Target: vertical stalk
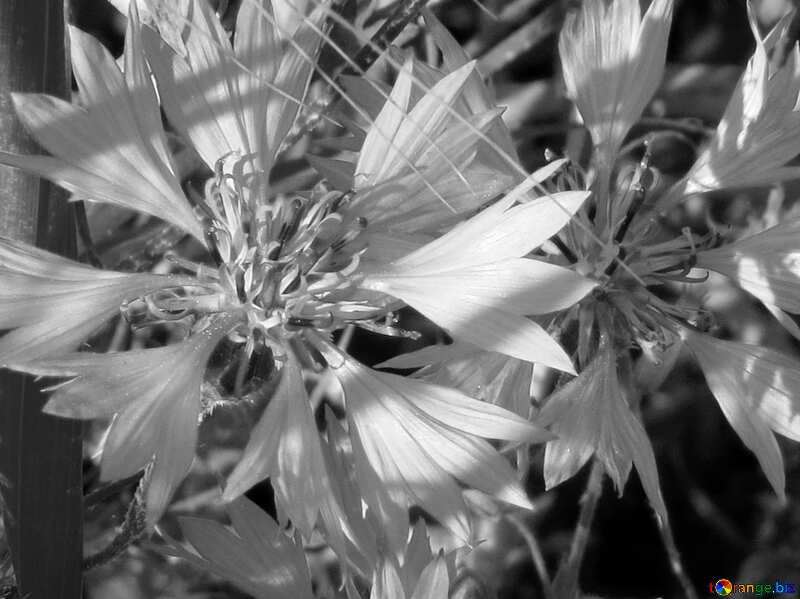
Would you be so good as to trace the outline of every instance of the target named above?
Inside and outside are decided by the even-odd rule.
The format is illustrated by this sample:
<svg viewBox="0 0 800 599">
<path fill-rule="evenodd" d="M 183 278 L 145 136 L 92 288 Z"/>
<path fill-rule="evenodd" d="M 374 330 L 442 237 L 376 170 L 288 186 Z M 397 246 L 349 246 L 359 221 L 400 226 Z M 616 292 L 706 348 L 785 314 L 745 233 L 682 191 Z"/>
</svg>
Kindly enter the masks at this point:
<svg viewBox="0 0 800 599">
<path fill-rule="evenodd" d="M 27 376 L 0 369 L 0 470 L 8 480 L 10 486 L 2 490 L 7 507 L 5 525 L 14 566 L 19 596 L 34 599 L 78 599 L 81 595 L 82 529 L 82 453 L 80 424 L 42 414 L 41 409 L 46 398 L 39 390 L 40 385 Z M 10 96 L 11 91 L 44 92 L 66 98 L 70 92 L 65 59 L 64 0 L 0 0 L 0 149 L 19 153 L 37 153 L 41 151 L 23 129 L 15 116 Z M 75 256 L 74 217 L 63 192 L 34 176 L 0 166 L 0 235 L 38 245 L 63 255 Z"/>
</svg>

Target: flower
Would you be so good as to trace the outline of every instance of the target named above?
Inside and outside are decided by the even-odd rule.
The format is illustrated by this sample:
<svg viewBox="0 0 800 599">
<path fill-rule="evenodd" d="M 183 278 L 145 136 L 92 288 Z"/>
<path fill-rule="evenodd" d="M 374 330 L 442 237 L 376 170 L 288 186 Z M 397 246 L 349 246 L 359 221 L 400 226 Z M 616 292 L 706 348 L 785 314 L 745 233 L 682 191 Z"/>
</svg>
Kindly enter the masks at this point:
<svg viewBox="0 0 800 599">
<path fill-rule="evenodd" d="M 445 232 L 488 199 L 485 187 L 456 218 L 450 216 L 416 236 L 404 221 L 431 215 L 455 180 L 433 166 L 443 152 L 467 169 L 475 163 L 481 131 L 499 127 L 498 110 L 488 109 L 472 64 L 460 66 L 410 103 L 409 81 L 401 72 L 392 94 L 402 104 L 384 106 L 378 127 L 395 123 L 389 144 L 370 127 L 355 166 L 359 177 L 352 192 L 333 191 L 324 181 L 306 193 L 274 196 L 269 189 L 269 169 L 298 113 L 319 43 L 320 10 L 303 22 L 286 50 L 269 17 L 269 1 L 240 9 L 232 45 L 206 3 L 191 1 L 184 56 L 138 22 L 136 3 L 131 3 L 124 76 L 97 42 L 76 31 L 76 71 L 87 109 L 36 100 L 20 104 L 22 112 L 38 115 L 31 131 L 56 157 L 41 159 L 112 180 L 93 197 L 95 179 L 82 179 L 85 189 L 25 156 L 14 160 L 97 199 L 160 216 L 203 241 L 209 253 L 200 263 L 174 254 L 170 260 L 177 275 L 108 272 L 82 266 L 20 244 L 0 244 L 8 263 L 0 268 L 0 324 L 16 329 L 0 340 L 7 353 L 1 363 L 19 370 L 69 379 L 54 390 L 48 412 L 81 419 L 114 417 L 103 448 L 103 478 L 123 477 L 151 464 L 146 500 L 148 526 L 154 526 L 192 462 L 207 362 L 220 343 L 232 349 L 239 363 L 223 366 L 238 371 L 232 395 L 242 397 L 250 362 L 263 355 L 281 378 L 279 389 L 254 431 L 241 467 L 233 472 L 225 497 L 230 500 L 261 478 L 270 477 L 284 511 L 307 538 L 316 527 L 324 527 L 342 560 L 375 544 L 362 517 L 343 503 L 358 492 L 388 531 L 389 545 L 398 553 L 406 541 L 409 505 L 420 503 L 467 541 L 471 532 L 458 482 L 524 506 L 528 503 L 508 464 L 484 438 L 531 443 L 550 437 L 545 431 L 507 411 L 437 386 L 376 373 L 330 350 L 324 355 L 344 387 L 352 465 L 358 484 L 350 488 L 331 479 L 331 470 L 343 471 L 341 443 L 330 430 L 318 432 L 299 368 L 300 356 L 326 345 L 329 334 L 352 324 L 375 328 L 396 308 L 411 304 L 455 335 L 482 348 L 572 371 L 571 360 L 540 326 L 525 316 L 560 309 L 584 296 L 595 284 L 566 268 L 524 257 L 567 222 L 589 194 L 574 191 L 537 199 L 527 197 L 534 181 L 548 179 L 561 164 L 551 165 L 460 226 Z M 160 126 L 157 103 L 214 171 L 193 209 L 178 190 Z M 166 346 L 101 354 L 73 350 L 117 311 L 140 327 L 165 326 L 174 334 Z M 376 215 L 399 208 L 397 195 L 388 204 L 376 190 L 385 183 L 403 181 L 416 167 L 446 183 L 415 196 L 415 209 L 380 222 Z M 386 434 L 415 459 L 392 467 L 391 451 L 367 416 L 374 413 L 387 426 Z M 123 123 L 124 150 L 103 157 L 117 120 Z M 449 108 L 466 104 L 480 108 L 467 126 L 451 118 Z M 89 137 L 86 151 L 70 155 L 72 135 Z M 159 88 L 156 96 L 142 56 L 143 47 Z M 96 124 L 104 137 L 77 130 L 75 122 L 84 128 Z M 149 180 L 141 196 L 136 192 L 142 176 Z M 377 147 L 388 161 L 371 161 Z M 440 286 L 442 298 L 428 298 Z"/>
<path fill-rule="evenodd" d="M 162 531 L 168 545 L 155 547 L 162 553 L 183 559 L 203 571 L 209 571 L 230 582 L 238 588 L 258 599 L 303 599 L 313 597 L 311 581 L 304 553 L 299 538 L 290 539 L 266 513 L 246 498 L 240 498 L 227 505 L 227 511 L 232 522 L 232 529 L 212 520 L 198 518 L 180 517 L 180 529 L 191 548 L 185 546 Z"/>
<path fill-rule="evenodd" d="M 752 4 L 748 1 L 747 6 L 751 26 L 756 42 L 756 49 L 740 79 L 714 135 L 689 172 L 660 204 L 662 208 L 679 198 L 681 194 L 700 193 L 719 189 L 763 185 L 800 176 L 800 171 L 795 167 L 783 167 L 788 160 L 800 153 L 800 112 L 797 107 L 800 96 L 800 51 L 795 44 L 787 56 L 786 62 L 776 68 L 769 60 L 768 53 L 778 40 L 787 37 L 791 14 L 786 15 L 766 37 L 761 37 Z"/>
</svg>

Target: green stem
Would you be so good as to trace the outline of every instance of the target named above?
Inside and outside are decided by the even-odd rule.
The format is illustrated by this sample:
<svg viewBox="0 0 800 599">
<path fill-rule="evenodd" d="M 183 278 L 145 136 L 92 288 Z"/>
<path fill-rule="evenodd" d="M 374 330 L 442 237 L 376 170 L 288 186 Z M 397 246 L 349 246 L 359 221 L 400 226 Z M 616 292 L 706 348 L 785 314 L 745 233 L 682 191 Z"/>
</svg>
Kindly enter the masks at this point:
<svg viewBox="0 0 800 599">
<path fill-rule="evenodd" d="M 587 548 L 592 524 L 597 505 L 602 494 L 603 465 L 595 459 L 593 463 L 587 486 L 581 499 L 581 509 L 578 522 L 573 537 L 568 557 L 559 569 L 553 584 L 554 591 L 559 598 L 566 599 L 576 599 L 579 595 L 579 578 L 581 565 Z"/>
<path fill-rule="evenodd" d="M 80 423 L 53 417 L 40 412 L 46 398 L 32 378 L 21 374 L 0 370 L 0 471 L 8 479 L 9 487 L 2 490 L 7 508 L 4 518 L 19 596 L 34 599 L 74 599 L 81 596 L 82 526 L 82 429 Z M 63 0 L 0 0 L 0 149 L 23 154 L 37 153 L 41 151 L 16 119 L 9 91 L 43 92 L 67 98 L 69 90 L 65 57 Z M 0 166 L 0 235 L 38 245 L 53 252 L 75 256 L 74 217 L 63 192 L 34 176 Z"/>
</svg>

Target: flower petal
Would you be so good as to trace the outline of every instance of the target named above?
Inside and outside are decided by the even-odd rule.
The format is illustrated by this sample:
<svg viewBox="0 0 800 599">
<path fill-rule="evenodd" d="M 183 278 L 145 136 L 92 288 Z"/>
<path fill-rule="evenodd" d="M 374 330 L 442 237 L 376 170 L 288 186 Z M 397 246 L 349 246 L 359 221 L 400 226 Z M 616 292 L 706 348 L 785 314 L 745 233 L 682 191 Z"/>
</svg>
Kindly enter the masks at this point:
<svg viewBox="0 0 800 599">
<path fill-rule="evenodd" d="M 227 507 L 235 532 L 215 521 L 198 518 L 180 518 L 179 523 L 184 536 L 198 555 L 191 553 L 176 541 L 162 533 L 169 543 L 167 547 L 159 549 L 164 553 L 186 559 L 197 566 L 209 570 L 257 599 L 309 599 L 313 596 L 310 577 L 302 546 L 285 535 L 268 515 L 249 500 L 241 497 Z"/>
<path fill-rule="evenodd" d="M 24 369 L 28 361 L 73 350 L 115 314 L 123 301 L 162 289 L 197 283 L 194 278 L 147 274 L 128 274 L 110 271 L 103 271 L 79 264 L 19 242 L 0 238 L 0 329 L 14 329 L 0 338 L 0 365 Z"/>
<path fill-rule="evenodd" d="M 800 362 L 768 348 L 722 340 L 686 329 L 683 333 L 684 339 L 697 358 L 711 390 L 729 422 L 748 448 L 755 453 L 764 472 L 779 497 L 784 498 L 785 477 L 782 457 L 772 430 L 796 441 L 800 440 Z"/>
<path fill-rule="evenodd" d="M 532 425 L 498 408 L 467 398 L 456 391 L 393 375 L 374 372 L 346 358 L 334 371 L 344 390 L 351 438 L 364 454 L 355 453 L 356 461 L 367 460 L 360 468 L 368 467 L 380 480 L 394 501 L 403 506 L 419 504 L 463 539 L 469 539 L 469 525 L 463 500 L 454 478 L 509 502 L 527 506 L 528 502 L 509 466 L 488 443 L 462 431 L 478 431 L 484 423 L 490 430 L 479 433 L 482 437 L 502 434 L 504 438 L 516 438 L 515 428 L 537 435 L 539 431 Z M 507 430 L 503 430 L 501 416 L 507 414 Z M 484 411 L 479 420 L 474 417 Z"/>
<path fill-rule="evenodd" d="M 156 104 L 154 90 L 141 62 L 127 58 L 129 72 L 123 77 L 110 54 L 96 39 L 72 27 L 71 42 L 73 68 L 85 106 L 85 110 L 53 97 L 39 94 L 14 94 L 13 99 L 19 118 L 37 141 L 55 157 L 50 159 L 38 156 L 25 157 L 0 152 L 0 162 L 34 172 L 86 197 L 108 202 L 158 217 L 183 229 L 205 244 L 203 229 L 184 196 L 170 164 Z M 132 17 L 126 44 L 126 57 L 138 52 L 139 36 L 137 21 Z"/>
<path fill-rule="evenodd" d="M 231 329 L 232 317 L 223 317 L 209 323 L 206 329 L 191 336 L 183 342 L 159 348 L 104 354 L 82 353 L 33 362 L 26 370 L 37 375 L 74 377 L 57 387 L 45 407 L 45 412 L 66 417 L 90 418 L 105 416 L 112 412 L 117 412 L 104 443 L 100 476 L 105 480 L 113 480 L 130 476 L 153 460 L 145 503 L 147 510 L 147 525 L 151 529 L 165 509 L 171 496 L 191 465 L 194 455 L 200 411 L 200 389 L 207 361 L 219 341 Z"/>
<path fill-rule="evenodd" d="M 320 511 L 329 499 L 331 490 L 316 424 L 308 400 L 300 369 L 294 358 L 290 357 L 283 367 L 279 386 L 261 418 L 254 428 L 244 453 L 229 477 L 223 499 L 228 500 L 239 495 L 264 478 L 270 478 L 277 497 L 290 517 L 306 538 L 310 538 Z"/>
<path fill-rule="evenodd" d="M 570 478 L 595 454 L 621 494 L 634 463 L 645 491 L 654 510 L 666 523 L 667 515 L 660 488 L 655 460 L 651 444 L 641 423 L 628 407 L 617 377 L 615 354 L 609 349 L 604 349 L 582 373 L 551 396 L 539 414 L 539 423 L 551 425 L 551 429 L 559 437 L 546 446 L 544 470 L 546 488 L 551 488 Z"/>
<path fill-rule="evenodd" d="M 491 207 L 413 253 L 394 263 L 393 267 L 399 272 L 430 273 L 452 270 L 460 266 L 468 266 L 491 263 L 506 259 L 525 256 L 564 227 L 589 196 L 589 192 L 563 192 L 537 198 L 531 201 L 504 211 Z"/>
<path fill-rule="evenodd" d="M 508 262 L 422 276 L 404 275 L 371 275 L 362 282 L 362 286 L 397 297 L 446 330 L 454 339 L 468 342 L 485 350 L 502 353 L 526 361 L 535 362 L 568 372 L 573 372 L 571 360 L 560 346 L 536 323 L 520 315 L 518 311 L 531 312 L 535 310 L 524 289 L 503 289 L 502 275 L 509 273 Z M 505 278 L 505 284 L 526 286 L 524 279 Z M 531 297 L 535 298 L 535 285 L 530 284 Z M 591 284 L 581 285 L 587 291 Z"/>
<path fill-rule="evenodd" d="M 751 236 L 711 250 L 699 252 L 697 256 L 697 265 L 720 273 L 732 279 L 740 286 L 766 304 L 773 305 L 796 314 L 800 312 L 800 219 L 792 219 Z"/>
</svg>

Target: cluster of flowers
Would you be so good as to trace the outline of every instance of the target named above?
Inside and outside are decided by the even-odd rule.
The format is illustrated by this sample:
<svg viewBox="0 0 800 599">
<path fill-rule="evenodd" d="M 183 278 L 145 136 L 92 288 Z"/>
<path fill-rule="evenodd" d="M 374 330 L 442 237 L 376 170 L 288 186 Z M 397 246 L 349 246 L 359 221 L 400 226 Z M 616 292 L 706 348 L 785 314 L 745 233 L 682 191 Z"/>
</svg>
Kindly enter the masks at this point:
<svg viewBox="0 0 800 599">
<path fill-rule="evenodd" d="M 781 65 L 770 65 L 768 50 L 786 31 L 786 19 L 765 39 L 753 25 L 758 45 L 714 137 L 686 176 L 666 191 L 654 183 L 647 154 L 631 173 L 617 169 L 621 144 L 661 83 L 672 10 L 672 0 L 655 0 L 643 16 L 637 0 L 589 1 L 568 18 L 559 41 L 565 81 L 596 147 L 589 172 L 559 159 L 530 176 L 518 166 L 510 136 L 475 65 L 430 12 L 423 15 L 427 30 L 443 55 L 440 69 L 392 49 L 386 57 L 397 73 L 391 90 L 366 76 L 349 78 L 344 95 L 351 107 L 332 117 L 348 131 L 328 144 L 335 156 L 308 156 L 320 177 L 311 190 L 277 193 L 269 179 L 305 101 L 329 20 L 338 18 L 323 2 L 298 19 L 279 19 L 268 0 L 244 0 L 230 36 L 204 0 L 191 0 L 183 12 L 163 4 L 166 21 L 141 24 L 136 2 L 131 2 L 122 69 L 96 39 L 74 28 L 70 32 L 72 63 L 80 94 L 78 105 L 35 93 L 14 96 L 17 115 L 50 156 L 0 155 L 0 162 L 47 177 L 83 199 L 127 208 L 163 220 L 189 236 L 170 256 L 170 273 L 118 272 L 86 266 L 12 240 L 0 239 L 0 329 L 0 367 L 61 379 L 44 409 L 59 416 L 82 419 L 113 418 L 103 444 L 101 472 L 110 481 L 147 469 L 144 502 L 148 528 L 154 527 L 194 460 L 208 363 L 222 344 L 228 348 L 237 391 L 248 385 L 252 360 L 266 360 L 277 385 L 224 489 L 233 528 L 190 518 L 182 523 L 187 546 L 170 538 L 168 551 L 225 577 L 257 597 L 307 597 L 312 591 L 301 543 L 320 532 L 341 561 L 348 590 L 355 575 L 372 581 L 374 597 L 446 598 L 453 560 L 432 554 L 425 528 L 409 526 L 409 507 L 420 506 L 465 546 L 474 541 L 466 487 L 522 509 L 531 507 L 517 474 L 489 439 L 517 446 L 523 467 L 527 444 L 546 442 L 545 477 L 548 488 L 569 479 L 594 455 L 621 491 L 634 464 L 656 513 L 666 522 L 653 451 L 638 414 L 639 388 L 632 347 L 652 363 L 670 362 L 684 344 L 694 353 L 727 419 L 758 458 L 778 494 L 784 494 L 783 464 L 773 431 L 800 441 L 800 363 L 773 350 L 717 339 L 704 332 L 700 307 L 663 299 L 657 289 L 672 282 L 695 283 L 699 267 L 728 275 L 765 304 L 789 328 L 794 324 L 785 311 L 797 313 L 800 224 L 791 220 L 744 240 L 723 244 L 716 235 L 666 237 L 657 214 L 691 193 L 773 182 L 798 174 L 782 164 L 800 151 L 797 50 Z M 334 343 L 334 333 L 355 325 L 394 335 L 392 312 L 409 305 L 449 334 L 453 341 L 392 359 L 382 366 L 420 369 L 406 378 L 366 367 Z M 106 353 L 77 349 L 119 314 L 141 326 L 172 326 L 172 340 L 163 346 Z M 161 109 L 169 123 L 196 151 L 210 172 L 203 194 L 185 194 L 163 128 Z M 305 387 L 304 370 L 327 367 L 343 390 L 344 412 L 316 414 Z M 534 364 L 577 376 L 534 408 L 530 401 Z M 240 495 L 265 477 L 272 481 L 282 527 Z"/>
</svg>

